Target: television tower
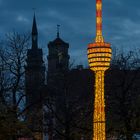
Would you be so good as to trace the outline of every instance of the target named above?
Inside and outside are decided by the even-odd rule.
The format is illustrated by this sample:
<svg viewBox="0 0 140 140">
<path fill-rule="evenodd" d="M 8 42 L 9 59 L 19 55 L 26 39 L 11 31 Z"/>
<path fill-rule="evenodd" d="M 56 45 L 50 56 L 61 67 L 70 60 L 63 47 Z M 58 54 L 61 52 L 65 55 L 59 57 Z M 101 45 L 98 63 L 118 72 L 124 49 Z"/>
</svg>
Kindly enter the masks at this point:
<svg viewBox="0 0 140 140">
<path fill-rule="evenodd" d="M 109 43 L 104 42 L 104 39 L 102 35 L 102 0 L 96 0 L 96 35 L 95 42 L 89 44 L 88 47 L 88 59 L 90 68 L 95 74 L 95 92 L 94 105 L 93 124 L 93 139 L 96 140 L 106 140 L 106 128 L 105 109 L 104 89 L 104 79 L 105 71 L 109 68 L 110 64 L 112 51 Z"/>
</svg>

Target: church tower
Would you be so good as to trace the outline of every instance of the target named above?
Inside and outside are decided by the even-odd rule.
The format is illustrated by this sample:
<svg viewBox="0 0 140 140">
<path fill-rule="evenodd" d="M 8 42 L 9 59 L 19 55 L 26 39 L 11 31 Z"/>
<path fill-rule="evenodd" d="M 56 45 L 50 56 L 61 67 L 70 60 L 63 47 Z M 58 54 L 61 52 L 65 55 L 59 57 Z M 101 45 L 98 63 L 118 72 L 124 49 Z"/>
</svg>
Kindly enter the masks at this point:
<svg viewBox="0 0 140 140">
<path fill-rule="evenodd" d="M 54 104 L 53 109 L 56 114 L 57 114 L 59 103 L 60 105 L 60 99 L 62 96 L 64 92 L 63 88 L 64 84 L 64 78 L 66 73 L 68 72 L 69 68 L 69 59 L 70 57 L 68 53 L 69 45 L 69 44 L 64 41 L 60 38 L 60 34 L 59 29 L 60 25 L 57 25 L 57 34 L 56 38 L 48 43 L 48 57 L 47 55 L 48 63 L 47 80 L 47 85 L 48 91 L 47 95 L 48 93 L 51 102 L 52 101 Z M 49 140 L 56 139 L 58 140 L 56 133 L 54 130 L 54 128 L 58 128 L 58 121 L 55 117 L 55 116 L 51 111 L 50 114 L 51 118 L 49 118 L 50 122 L 49 127 L 49 132 L 48 130 L 49 136 Z"/>
<path fill-rule="evenodd" d="M 41 134 L 42 128 L 42 122 L 43 118 L 42 109 L 42 97 L 41 92 L 42 88 L 44 85 L 45 72 L 45 68 L 43 60 L 43 56 L 42 49 L 38 48 L 38 33 L 37 28 L 35 14 L 33 18 L 32 33 L 32 45 L 31 49 L 28 49 L 27 54 L 27 64 L 25 68 L 25 76 L 26 94 L 26 104 L 28 109 L 27 110 L 27 120 L 29 127 L 33 132 L 34 136 L 38 140 L 40 140 L 42 136 L 42 132 Z"/>
<path fill-rule="evenodd" d="M 60 37 L 59 29 L 60 25 L 57 25 L 57 35 L 56 39 L 50 42 L 49 41 L 48 47 L 49 53 L 47 59 L 48 57 L 48 66 L 47 79 L 47 83 L 48 85 L 52 85 L 56 78 L 56 76 L 63 72 L 68 70 L 69 68 L 69 59 L 70 57 L 68 53 L 69 44 L 63 41 Z"/>
</svg>

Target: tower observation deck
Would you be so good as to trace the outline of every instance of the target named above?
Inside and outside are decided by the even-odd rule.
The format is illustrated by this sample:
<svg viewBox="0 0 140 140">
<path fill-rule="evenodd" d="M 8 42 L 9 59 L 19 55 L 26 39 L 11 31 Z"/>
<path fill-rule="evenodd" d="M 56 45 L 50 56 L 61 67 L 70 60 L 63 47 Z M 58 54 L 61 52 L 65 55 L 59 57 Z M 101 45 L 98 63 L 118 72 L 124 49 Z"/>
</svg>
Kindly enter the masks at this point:
<svg viewBox="0 0 140 140">
<path fill-rule="evenodd" d="M 88 47 L 88 59 L 90 68 L 95 74 L 95 90 L 94 95 L 95 93 L 94 106 L 93 125 L 93 140 L 106 140 L 106 134 L 105 130 L 106 126 L 105 111 L 104 90 L 104 79 L 105 71 L 110 67 L 110 63 L 111 59 L 112 51 L 109 43 L 104 42 L 104 39 L 102 35 L 102 0 L 96 0 L 96 35 L 95 42 L 89 44 Z"/>
</svg>

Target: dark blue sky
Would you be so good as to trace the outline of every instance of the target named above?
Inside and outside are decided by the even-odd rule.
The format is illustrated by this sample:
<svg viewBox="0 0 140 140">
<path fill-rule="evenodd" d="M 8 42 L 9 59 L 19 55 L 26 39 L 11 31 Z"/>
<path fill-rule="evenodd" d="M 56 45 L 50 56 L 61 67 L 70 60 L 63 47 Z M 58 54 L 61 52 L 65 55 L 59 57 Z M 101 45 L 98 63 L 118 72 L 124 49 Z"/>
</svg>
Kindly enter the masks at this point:
<svg viewBox="0 0 140 140">
<path fill-rule="evenodd" d="M 55 39 L 56 35 L 56 25 L 59 24 L 61 25 L 60 35 L 62 39 L 70 44 L 70 48 L 69 51 L 71 56 L 71 60 L 75 60 L 77 63 L 82 64 L 87 63 L 87 55 L 86 57 L 87 44 L 93 40 L 95 36 L 95 0 L 0 0 L 0 34 L 1 38 L 7 33 L 11 32 L 14 30 L 20 32 L 29 32 L 31 31 L 33 12 L 32 8 L 36 7 L 36 16 L 38 28 L 39 36 L 39 43 L 40 47 L 44 48 L 44 53 L 48 54 L 47 53 L 47 45 L 49 41 Z M 140 48 L 140 1 L 140 0 L 103 0 L 103 34 L 106 41 L 111 43 L 113 47 L 124 50 Z"/>
</svg>

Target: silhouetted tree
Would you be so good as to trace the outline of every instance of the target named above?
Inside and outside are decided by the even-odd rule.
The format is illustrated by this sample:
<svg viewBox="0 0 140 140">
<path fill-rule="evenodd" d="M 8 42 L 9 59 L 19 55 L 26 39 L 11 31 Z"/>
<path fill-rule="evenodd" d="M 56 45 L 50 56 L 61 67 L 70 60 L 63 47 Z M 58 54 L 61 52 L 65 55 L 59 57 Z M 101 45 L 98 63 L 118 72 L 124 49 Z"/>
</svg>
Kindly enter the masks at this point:
<svg viewBox="0 0 140 140">
<path fill-rule="evenodd" d="M 21 126 L 22 122 L 18 120 L 20 116 L 21 118 L 21 115 L 19 116 L 24 107 L 25 96 L 24 87 L 24 68 L 26 55 L 26 51 L 29 44 L 29 35 L 25 34 L 20 34 L 16 32 L 12 32 L 14 33 L 7 34 L 5 39 L 0 50 L 0 60 L 1 58 L 0 65 L 0 95 L 1 99 L 0 101 L 2 107 L 4 107 L 0 109 L 0 114 L 3 119 L 1 121 L 2 124 L 0 126 L 3 131 L 4 129 L 5 133 L 0 133 L 0 138 L 4 135 L 6 136 L 13 137 L 13 139 L 16 139 L 16 137 L 20 131 Z M 2 127 L 5 127 L 6 125 L 7 129 Z M 9 131 L 10 132 L 6 132 L 7 131 Z"/>
<path fill-rule="evenodd" d="M 107 106 L 108 126 L 108 132 L 112 131 L 112 133 L 116 133 L 114 134 L 119 136 L 117 137 L 122 137 L 127 140 L 132 140 L 132 138 L 133 134 L 140 130 L 140 124 L 138 123 L 140 120 L 140 111 L 138 111 L 140 107 L 139 100 L 140 102 L 140 90 L 139 86 L 140 80 L 140 61 L 138 53 L 136 52 L 129 51 L 128 53 L 116 53 L 113 58 L 111 70 L 108 71 L 106 77 L 106 84 L 107 88 L 106 92 L 107 96 L 106 103 L 107 101 Z"/>
<path fill-rule="evenodd" d="M 86 93 L 91 91 L 89 91 L 88 83 L 85 84 L 84 80 L 86 79 L 86 82 L 90 75 L 81 75 L 82 70 L 76 69 L 74 70 L 64 71 L 62 70 L 56 77 L 54 81 L 54 85 L 50 88 L 48 90 L 48 96 L 49 98 L 47 103 L 46 101 L 46 106 L 48 112 L 46 116 L 46 117 L 50 116 L 48 115 L 50 112 L 51 116 L 50 118 L 52 118 L 53 118 L 52 123 L 52 128 L 51 128 L 54 134 L 56 139 L 71 140 L 79 139 L 80 140 L 83 135 L 89 138 L 92 132 L 91 118 L 92 114 L 92 103 L 91 105 L 92 99 L 90 93 Z M 46 118 L 46 119 L 50 119 L 48 118 Z"/>
</svg>

